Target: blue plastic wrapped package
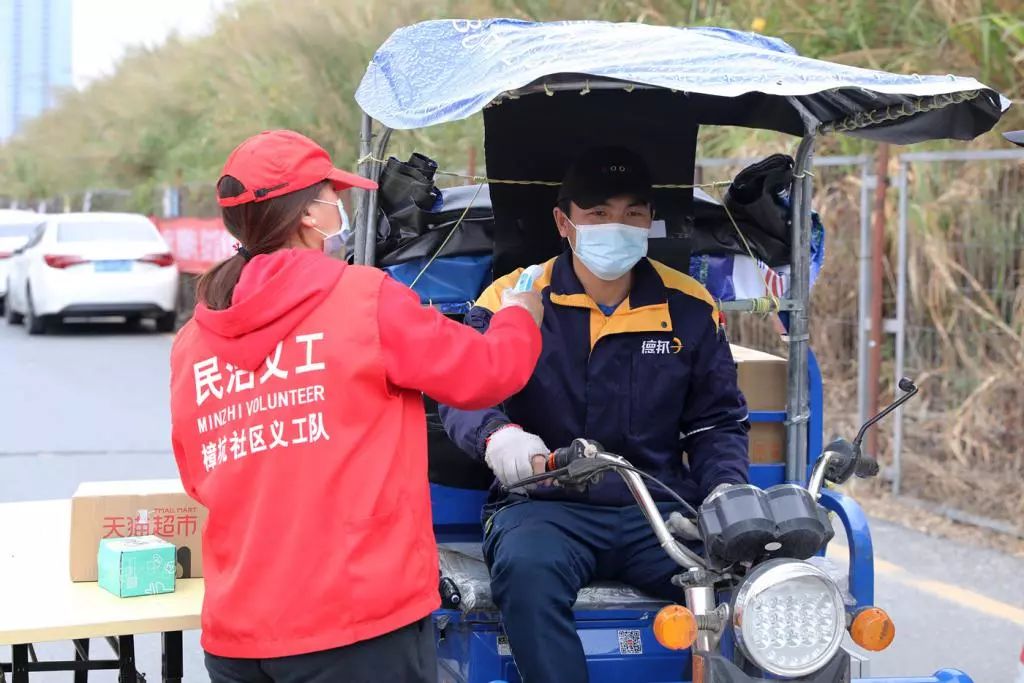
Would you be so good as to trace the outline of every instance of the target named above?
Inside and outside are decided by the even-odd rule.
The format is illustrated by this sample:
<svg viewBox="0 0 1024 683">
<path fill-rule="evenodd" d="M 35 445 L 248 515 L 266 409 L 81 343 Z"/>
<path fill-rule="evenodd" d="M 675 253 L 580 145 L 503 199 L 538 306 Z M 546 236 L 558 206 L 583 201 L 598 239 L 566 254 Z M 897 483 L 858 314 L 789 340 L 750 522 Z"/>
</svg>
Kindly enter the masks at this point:
<svg viewBox="0 0 1024 683">
<path fill-rule="evenodd" d="M 704 254 L 691 256 L 690 261 L 689 274 L 708 290 L 715 299 L 723 301 L 731 301 L 736 299 L 736 295 L 732 280 L 732 273 L 733 257 L 728 255 L 715 255 Z"/>
<path fill-rule="evenodd" d="M 812 287 L 823 265 L 825 256 L 825 227 L 817 211 L 812 210 L 811 215 L 810 248 L 810 287 Z M 788 191 L 775 200 L 789 211 L 791 205 Z"/>
<path fill-rule="evenodd" d="M 413 287 L 414 281 L 427 263 L 428 258 L 421 258 L 384 268 L 390 275 L 400 282 L 413 288 L 423 304 L 461 304 L 474 301 L 490 282 L 492 277 L 492 256 L 488 254 L 438 257 L 426 270 Z"/>
<path fill-rule="evenodd" d="M 817 212 L 812 212 L 811 240 L 810 249 L 810 286 L 812 288 L 823 265 L 825 257 L 825 229 Z"/>
<path fill-rule="evenodd" d="M 771 268 L 761 261 L 748 256 L 729 254 L 697 254 L 690 257 L 689 275 L 699 281 L 718 301 L 730 301 L 761 298 L 773 296 L 780 298 L 789 296 L 790 270 L 789 265 Z M 825 253 L 825 231 L 816 211 L 812 216 L 810 259 L 810 287 L 814 285 L 823 265 Z"/>
<path fill-rule="evenodd" d="M 779 271 L 788 271 L 788 267 L 782 267 L 776 270 L 770 269 L 763 262 L 743 256 L 702 254 L 692 256 L 690 262 L 690 275 L 703 285 L 716 300 L 729 301 L 762 298 L 768 296 L 782 297 L 789 281 Z"/>
</svg>

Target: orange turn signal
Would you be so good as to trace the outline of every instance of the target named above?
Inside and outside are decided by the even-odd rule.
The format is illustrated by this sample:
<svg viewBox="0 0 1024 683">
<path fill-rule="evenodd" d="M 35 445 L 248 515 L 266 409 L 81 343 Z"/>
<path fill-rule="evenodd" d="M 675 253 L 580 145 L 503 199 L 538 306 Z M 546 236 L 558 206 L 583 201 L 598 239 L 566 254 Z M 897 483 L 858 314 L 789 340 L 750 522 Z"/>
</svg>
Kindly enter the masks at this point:
<svg viewBox="0 0 1024 683">
<path fill-rule="evenodd" d="M 850 633 L 854 642 L 866 650 L 876 652 L 883 651 L 891 645 L 895 636 L 895 625 L 892 619 L 883 609 L 876 607 L 870 607 L 862 610 L 857 613 L 850 627 Z"/>
<path fill-rule="evenodd" d="M 653 628 L 656 639 L 664 648 L 672 650 L 684 650 L 690 648 L 696 640 L 698 630 L 696 618 L 690 610 L 682 606 L 676 605 L 670 605 L 660 610 L 656 616 Z"/>
</svg>

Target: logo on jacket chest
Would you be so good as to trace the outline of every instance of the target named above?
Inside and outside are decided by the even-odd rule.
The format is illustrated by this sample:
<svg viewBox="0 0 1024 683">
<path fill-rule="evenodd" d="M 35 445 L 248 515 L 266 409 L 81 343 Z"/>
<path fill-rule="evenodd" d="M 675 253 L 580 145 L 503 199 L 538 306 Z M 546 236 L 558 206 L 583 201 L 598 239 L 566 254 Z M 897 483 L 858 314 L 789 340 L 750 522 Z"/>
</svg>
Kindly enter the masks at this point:
<svg viewBox="0 0 1024 683">
<path fill-rule="evenodd" d="M 668 355 L 680 353 L 684 346 L 678 337 L 674 337 L 670 340 L 660 339 L 649 339 L 641 341 L 641 355 Z"/>
</svg>

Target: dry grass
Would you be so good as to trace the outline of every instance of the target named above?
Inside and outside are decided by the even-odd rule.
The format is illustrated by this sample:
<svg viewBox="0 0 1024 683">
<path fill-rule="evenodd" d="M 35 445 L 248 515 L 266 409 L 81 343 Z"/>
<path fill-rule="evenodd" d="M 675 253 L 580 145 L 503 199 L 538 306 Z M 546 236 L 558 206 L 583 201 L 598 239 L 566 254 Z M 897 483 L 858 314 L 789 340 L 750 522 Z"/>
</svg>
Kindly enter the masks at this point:
<svg viewBox="0 0 1024 683">
<path fill-rule="evenodd" d="M 1024 242 L 1024 172 L 1024 166 L 1005 162 L 951 163 L 915 166 L 911 175 L 911 219 L 909 224 L 907 373 L 916 379 L 923 393 L 904 409 L 903 490 L 908 494 L 1019 525 L 1024 513 Z M 812 342 L 825 379 L 826 439 L 835 434 L 851 435 L 856 429 L 856 395 L 859 175 L 837 168 L 821 175 L 816 202 L 828 227 L 826 266 L 813 292 Z M 779 353 L 784 350 L 770 326 L 749 318 L 733 322 L 735 340 Z M 887 286 L 884 317 L 894 317 L 895 193 L 891 193 L 886 252 Z M 892 397 L 893 354 L 891 344 L 883 351 L 883 402 Z M 890 424 L 879 431 L 883 460 L 891 462 Z"/>
<path fill-rule="evenodd" d="M 1024 196 L 1024 166 L 1009 163 L 957 164 L 921 173 L 914 187 L 926 203 L 918 207 L 914 228 L 915 256 L 911 262 L 911 308 L 918 324 L 935 333 L 910 349 L 925 380 L 927 400 L 910 414 L 907 463 L 907 485 L 935 500 L 952 501 L 971 511 L 1019 523 L 1024 514 L 1021 484 L 1024 479 L 1024 353 L 1024 225 L 1020 197 Z"/>
</svg>

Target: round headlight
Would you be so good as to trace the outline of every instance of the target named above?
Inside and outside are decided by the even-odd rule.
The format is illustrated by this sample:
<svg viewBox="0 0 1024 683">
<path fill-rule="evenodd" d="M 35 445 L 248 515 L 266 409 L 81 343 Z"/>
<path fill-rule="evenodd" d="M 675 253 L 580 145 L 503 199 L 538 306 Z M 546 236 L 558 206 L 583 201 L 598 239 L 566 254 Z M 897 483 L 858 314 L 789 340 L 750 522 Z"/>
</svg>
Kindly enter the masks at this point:
<svg viewBox="0 0 1024 683">
<path fill-rule="evenodd" d="M 761 564 L 750 573 L 737 592 L 734 605 L 733 622 L 737 643 L 749 660 L 765 671 L 778 676 L 799 677 L 813 673 L 829 662 L 840 648 L 845 628 L 845 607 L 839 588 L 825 572 L 805 562 L 780 559 Z"/>
</svg>

